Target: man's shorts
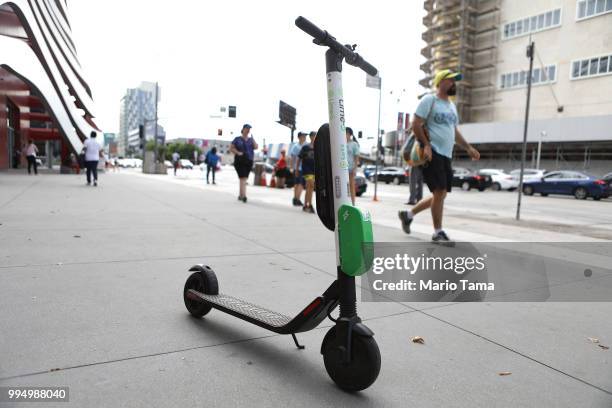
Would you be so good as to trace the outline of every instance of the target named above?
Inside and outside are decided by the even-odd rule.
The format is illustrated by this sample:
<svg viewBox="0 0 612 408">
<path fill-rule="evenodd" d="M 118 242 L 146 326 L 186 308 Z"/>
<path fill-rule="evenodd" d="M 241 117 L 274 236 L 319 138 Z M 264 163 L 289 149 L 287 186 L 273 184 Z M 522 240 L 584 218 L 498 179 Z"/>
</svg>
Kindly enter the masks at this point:
<svg viewBox="0 0 612 408">
<path fill-rule="evenodd" d="M 429 189 L 432 193 L 436 190 L 444 190 L 450 193 L 452 188 L 453 174 L 451 159 L 432 150 L 432 160 L 424 165 L 422 166 L 423 178 Z"/>
<path fill-rule="evenodd" d="M 315 175 L 313 174 L 304 174 L 303 177 L 305 181 L 306 182 L 312 180 L 314 181 L 315 179 Z"/>
</svg>

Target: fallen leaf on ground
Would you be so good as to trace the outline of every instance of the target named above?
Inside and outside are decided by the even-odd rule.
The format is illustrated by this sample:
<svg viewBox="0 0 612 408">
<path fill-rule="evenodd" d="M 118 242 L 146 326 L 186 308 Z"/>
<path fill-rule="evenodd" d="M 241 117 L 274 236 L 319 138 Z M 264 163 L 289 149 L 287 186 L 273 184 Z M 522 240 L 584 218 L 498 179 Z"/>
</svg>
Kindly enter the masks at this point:
<svg viewBox="0 0 612 408">
<path fill-rule="evenodd" d="M 608 350 L 610 347 L 603 345 L 599 344 L 598 346 L 603 349 L 606 350 Z"/>
<path fill-rule="evenodd" d="M 588 340 L 593 343 L 599 343 L 599 339 L 590 337 L 587 337 Z"/>
<path fill-rule="evenodd" d="M 411 338 L 411 341 L 414 343 L 424 344 L 425 342 L 423 338 L 419 336 L 416 336 Z"/>
<path fill-rule="evenodd" d="M 498 375 L 501 376 L 507 376 L 513 374 L 510 372 L 505 371 L 503 372 L 499 372 Z"/>
<path fill-rule="evenodd" d="M 79 235 L 75 235 L 72 237 L 77 238 L 81 238 L 81 236 Z"/>
</svg>

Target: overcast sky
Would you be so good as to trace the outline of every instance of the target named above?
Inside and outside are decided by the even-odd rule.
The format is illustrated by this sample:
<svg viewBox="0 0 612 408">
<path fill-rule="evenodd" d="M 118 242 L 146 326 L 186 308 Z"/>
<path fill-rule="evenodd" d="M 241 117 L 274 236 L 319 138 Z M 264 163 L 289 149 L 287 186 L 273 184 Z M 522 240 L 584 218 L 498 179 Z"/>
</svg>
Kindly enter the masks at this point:
<svg viewBox="0 0 612 408">
<path fill-rule="evenodd" d="M 78 53 L 85 77 L 91 87 L 96 107 L 96 122 L 106 132 L 118 132 L 120 99 L 127 88 L 137 87 L 141 81 L 158 81 L 161 89 L 160 122 L 166 129 L 169 138 L 188 137 L 216 138 L 218 127 L 224 128 L 224 139 L 236 135 L 244 121 L 252 124 L 254 137 L 267 143 L 289 141 L 290 130 L 277 124 L 279 99 L 297 108 L 297 130 L 315 130 L 327 120 L 324 48 L 314 45 L 309 37 L 294 25 L 295 18 L 301 15 L 333 34 L 339 41 L 358 44 L 357 51 L 380 70 L 383 86 L 381 127 L 387 131 L 396 128 L 397 111 L 413 111 L 421 89 L 417 84 L 423 75 L 418 66 L 424 61 L 420 54 L 423 8 L 421 1 L 318 1 L 188 1 L 184 0 L 164 1 L 106 0 L 106 1 L 69 1 L 69 16 Z M 369 136 L 376 135 L 379 91 L 365 87 L 365 73 L 345 64 L 344 85 L 347 125 Z M 237 105 L 238 119 L 221 121 L 210 118 L 224 105 Z"/>
</svg>

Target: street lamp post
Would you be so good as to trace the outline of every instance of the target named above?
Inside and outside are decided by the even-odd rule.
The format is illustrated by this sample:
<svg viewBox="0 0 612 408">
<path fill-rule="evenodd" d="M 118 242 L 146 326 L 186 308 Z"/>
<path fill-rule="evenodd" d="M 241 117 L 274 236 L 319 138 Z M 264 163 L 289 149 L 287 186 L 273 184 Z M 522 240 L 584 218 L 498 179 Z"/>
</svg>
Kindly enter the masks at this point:
<svg viewBox="0 0 612 408">
<path fill-rule="evenodd" d="M 539 171 L 540 168 L 541 152 L 542 141 L 543 139 L 547 135 L 546 131 L 542 131 L 541 133 L 540 131 L 540 137 L 538 143 L 537 154 L 536 167 Z"/>
</svg>

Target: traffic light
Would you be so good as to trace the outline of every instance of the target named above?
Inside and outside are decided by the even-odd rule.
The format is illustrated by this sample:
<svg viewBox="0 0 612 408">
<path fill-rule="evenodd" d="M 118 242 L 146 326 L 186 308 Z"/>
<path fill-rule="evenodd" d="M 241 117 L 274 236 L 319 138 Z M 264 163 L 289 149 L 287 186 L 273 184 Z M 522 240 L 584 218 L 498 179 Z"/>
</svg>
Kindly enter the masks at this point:
<svg viewBox="0 0 612 408">
<path fill-rule="evenodd" d="M 222 129 L 218 129 L 218 136 L 222 136 Z"/>
<path fill-rule="evenodd" d="M 236 106 L 229 106 L 229 108 L 228 117 L 232 118 L 236 118 Z"/>
<path fill-rule="evenodd" d="M 363 136 L 363 132 L 362 131 L 358 131 L 358 137 L 360 140 Z"/>
</svg>

